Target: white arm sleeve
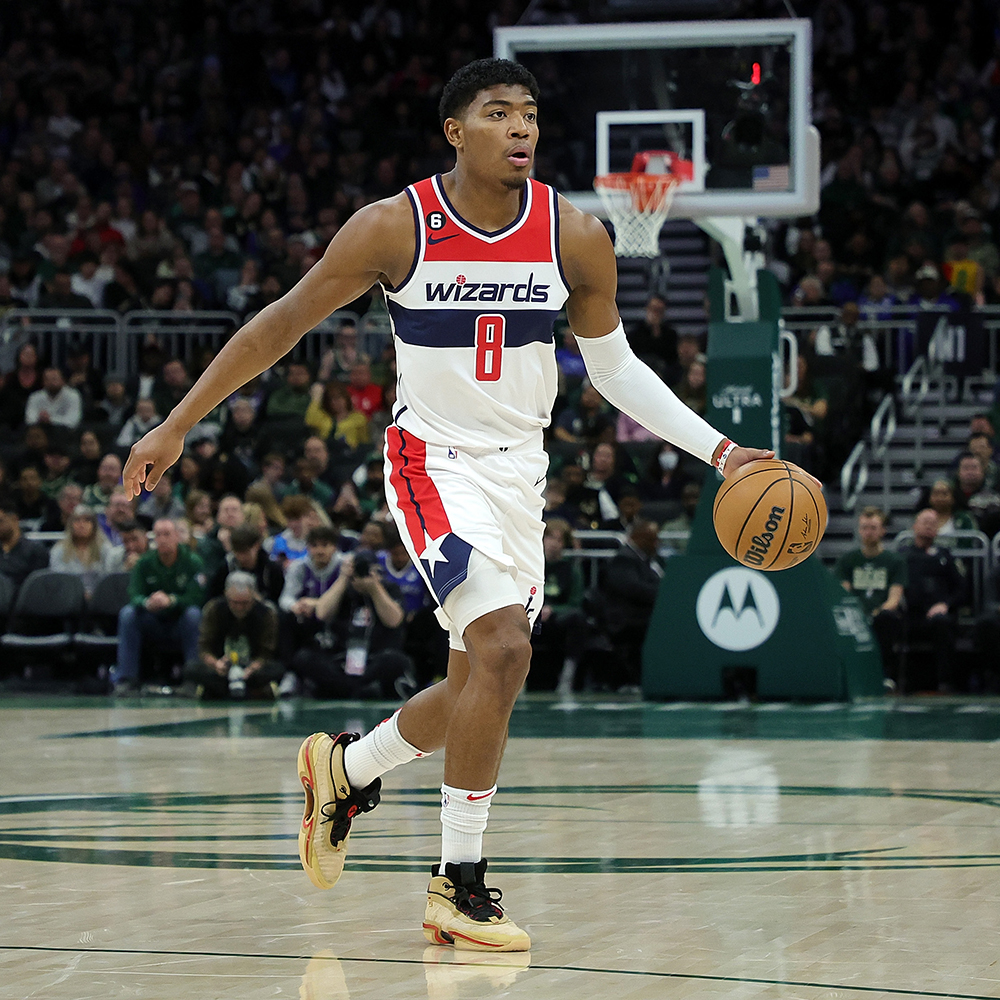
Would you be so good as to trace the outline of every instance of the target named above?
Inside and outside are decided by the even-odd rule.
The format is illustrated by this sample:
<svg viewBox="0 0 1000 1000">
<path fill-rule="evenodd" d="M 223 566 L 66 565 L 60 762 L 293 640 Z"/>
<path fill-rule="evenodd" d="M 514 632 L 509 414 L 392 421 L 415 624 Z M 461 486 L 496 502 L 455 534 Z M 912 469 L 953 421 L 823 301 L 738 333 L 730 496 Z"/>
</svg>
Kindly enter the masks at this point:
<svg viewBox="0 0 1000 1000">
<path fill-rule="evenodd" d="M 725 437 L 682 402 L 657 376 L 650 368 L 635 356 L 626 338 L 623 326 L 620 322 L 616 329 L 604 336 L 596 338 L 576 337 L 592 384 L 610 403 L 665 440 L 710 464 L 714 453 Z"/>
</svg>

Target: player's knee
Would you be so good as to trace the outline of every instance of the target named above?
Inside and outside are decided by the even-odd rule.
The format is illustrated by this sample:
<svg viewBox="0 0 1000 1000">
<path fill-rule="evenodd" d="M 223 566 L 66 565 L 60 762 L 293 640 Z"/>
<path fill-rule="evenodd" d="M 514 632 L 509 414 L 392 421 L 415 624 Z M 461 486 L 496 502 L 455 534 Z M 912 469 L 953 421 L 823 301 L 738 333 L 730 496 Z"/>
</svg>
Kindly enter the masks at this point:
<svg viewBox="0 0 1000 1000">
<path fill-rule="evenodd" d="M 498 632 L 479 644 L 477 651 L 476 664 L 484 678 L 501 691 L 511 692 L 516 696 L 526 678 L 530 664 L 531 649 L 529 636 L 526 630 L 512 630 L 508 632 Z"/>
</svg>

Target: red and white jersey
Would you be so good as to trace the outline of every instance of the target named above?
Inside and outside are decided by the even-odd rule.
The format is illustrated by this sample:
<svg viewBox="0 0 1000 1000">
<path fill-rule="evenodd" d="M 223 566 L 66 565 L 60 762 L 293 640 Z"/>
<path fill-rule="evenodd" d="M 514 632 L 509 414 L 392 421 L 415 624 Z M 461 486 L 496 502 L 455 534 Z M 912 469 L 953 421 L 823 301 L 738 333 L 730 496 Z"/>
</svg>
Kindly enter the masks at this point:
<svg viewBox="0 0 1000 1000">
<path fill-rule="evenodd" d="M 463 220 L 449 202 L 439 174 L 407 187 L 416 229 L 416 251 L 411 270 L 398 287 L 384 289 L 396 343 L 398 380 L 395 425 L 430 444 L 475 449 L 512 451 L 541 448 L 542 429 L 549 424 L 558 384 L 552 325 L 570 292 L 559 260 L 559 221 L 556 191 L 532 179 L 526 183 L 520 211 L 515 221 L 497 232 L 488 233 Z"/>
</svg>

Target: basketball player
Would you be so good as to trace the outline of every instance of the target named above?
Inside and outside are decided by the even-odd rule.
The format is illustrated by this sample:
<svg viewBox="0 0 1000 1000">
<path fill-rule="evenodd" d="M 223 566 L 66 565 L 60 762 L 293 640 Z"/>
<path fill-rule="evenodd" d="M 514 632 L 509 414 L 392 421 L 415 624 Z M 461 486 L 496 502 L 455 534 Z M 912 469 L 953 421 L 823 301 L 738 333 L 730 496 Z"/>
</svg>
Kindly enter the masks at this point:
<svg viewBox="0 0 1000 1000">
<path fill-rule="evenodd" d="M 331 887 L 341 874 L 352 819 L 378 805 L 382 773 L 445 747 L 441 863 L 433 867 L 423 927 L 429 941 L 472 950 L 519 951 L 530 948 L 529 936 L 504 914 L 498 890 L 486 887 L 482 842 L 514 703 L 529 669 L 531 628 L 543 602 L 543 507 L 547 459 L 542 442 L 557 390 L 552 324 L 564 304 L 592 381 L 610 402 L 656 433 L 730 476 L 745 463 L 774 453 L 736 446 L 681 403 L 630 350 L 616 307 L 616 259 L 605 227 L 529 176 L 538 134 L 536 80 L 523 66 L 486 58 L 461 68 L 444 88 L 439 108 L 443 129 L 456 154 L 456 168 L 360 210 L 341 229 L 320 260 L 287 294 L 261 311 L 233 337 L 167 420 L 134 445 L 123 476 L 130 497 L 152 487 L 181 453 L 185 434 L 218 403 L 287 354 L 306 331 L 380 282 L 388 302 L 397 348 L 397 404 L 385 442 L 385 493 L 402 538 L 438 603 L 437 616 L 450 635 L 448 678 L 420 692 L 366 736 L 314 734 L 299 749 L 299 773 L 307 794 L 299 844 L 303 866 L 317 887 Z"/>
</svg>

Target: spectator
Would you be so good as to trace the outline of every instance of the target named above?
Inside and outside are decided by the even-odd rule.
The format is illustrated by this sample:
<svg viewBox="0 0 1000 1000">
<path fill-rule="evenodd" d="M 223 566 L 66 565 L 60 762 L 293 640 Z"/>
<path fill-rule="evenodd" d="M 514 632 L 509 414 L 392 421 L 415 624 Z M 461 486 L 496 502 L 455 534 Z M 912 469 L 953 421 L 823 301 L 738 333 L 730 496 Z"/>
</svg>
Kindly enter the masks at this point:
<svg viewBox="0 0 1000 1000">
<path fill-rule="evenodd" d="M 285 582 L 284 577 L 277 563 L 271 560 L 263 546 L 263 536 L 258 525 L 250 523 L 243 523 L 231 528 L 229 550 L 206 586 L 206 597 L 210 599 L 223 595 L 226 577 L 231 573 L 237 571 L 250 573 L 256 581 L 256 589 L 262 598 L 277 604 Z M 246 512 L 244 504 L 244 517 Z"/>
<path fill-rule="evenodd" d="M 303 443 L 303 456 L 308 462 L 313 478 L 324 483 L 336 491 L 340 487 L 341 478 L 331 462 L 329 449 L 325 441 L 316 435 L 312 435 Z"/>
<path fill-rule="evenodd" d="M 643 494 L 646 500 L 659 502 L 680 499 L 685 486 L 690 480 L 683 467 L 682 455 L 670 442 L 663 442 L 655 454 L 651 456 L 641 488 Z"/>
<path fill-rule="evenodd" d="M 83 488 L 76 482 L 68 481 L 59 491 L 56 497 L 57 512 L 47 517 L 41 524 L 39 530 L 47 532 L 63 532 L 67 529 L 74 510 L 82 504 Z"/>
<path fill-rule="evenodd" d="M 642 520 L 634 523 L 621 550 L 608 562 L 601 588 L 605 626 L 615 651 L 613 674 L 601 680 L 613 689 L 634 689 L 639 685 L 642 647 L 663 573 L 657 554 L 658 536 L 656 523 Z"/>
<path fill-rule="evenodd" d="M 179 359 L 171 359 L 164 364 L 161 375 L 154 386 L 151 394 L 155 404 L 155 409 L 158 414 L 165 419 L 176 405 L 183 399 L 191 385 L 185 364 Z"/>
<path fill-rule="evenodd" d="M 324 510 L 335 500 L 335 494 L 332 488 L 321 480 L 315 479 L 312 463 L 304 455 L 295 461 L 295 477 L 289 485 L 286 492 L 286 496 L 292 496 L 301 495 L 309 498 L 319 510 Z"/>
<path fill-rule="evenodd" d="M 706 360 L 704 355 L 699 354 L 691 363 L 682 379 L 673 387 L 675 393 L 682 402 L 699 415 L 704 415 L 707 405 L 706 366 Z"/>
<path fill-rule="evenodd" d="M 700 343 L 700 337 L 693 333 L 683 333 L 678 335 L 677 342 L 677 361 L 675 365 L 668 367 L 664 380 L 670 386 L 676 385 L 684 379 L 691 364 L 700 359 L 705 360 Z"/>
<path fill-rule="evenodd" d="M 396 584 L 382 579 L 380 567 L 373 553 L 357 550 L 341 561 L 336 579 L 319 599 L 314 610 L 315 618 L 326 627 L 315 646 L 295 652 L 291 667 L 317 697 L 366 697 L 387 698 L 397 695 L 396 682 L 405 677 L 408 691 L 413 689 L 412 663 L 403 651 L 405 617 Z"/>
<path fill-rule="evenodd" d="M 42 388 L 42 371 L 36 346 L 30 342 L 26 342 L 17 350 L 15 370 L 5 374 L 0 392 L 0 423 L 11 429 L 20 428 L 25 422 L 25 411 L 28 399 L 34 393 Z"/>
<path fill-rule="evenodd" d="M 541 517 L 546 522 L 555 519 L 562 519 L 571 524 L 575 524 L 580 516 L 580 510 L 567 503 L 567 487 L 560 479 L 549 479 L 546 484 L 545 493 L 545 504 Z"/>
<path fill-rule="evenodd" d="M 617 516 L 603 520 L 600 525 L 600 529 L 604 531 L 627 532 L 639 516 L 642 505 L 642 500 L 636 488 L 632 486 L 626 486 L 619 495 L 617 502 Z"/>
<path fill-rule="evenodd" d="M 115 489 L 120 486 L 122 477 L 122 464 L 118 456 L 109 452 L 102 457 L 97 468 L 96 482 L 85 489 L 83 501 L 85 505 L 103 510 L 108 504 Z"/>
<path fill-rule="evenodd" d="M 21 468 L 14 494 L 14 501 L 20 520 L 26 526 L 36 531 L 43 522 L 57 516 L 57 505 L 44 492 L 42 475 L 37 466 L 29 464 Z"/>
<path fill-rule="evenodd" d="M 276 658 L 278 633 L 278 617 L 274 606 L 261 599 L 253 574 L 235 570 L 227 577 L 223 595 L 209 600 L 202 613 L 198 641 L 198 658 L 187 663 L 184 674 L 188 682 L 196 685 L 196 697 L 208 699 L 274 699 L 283 668 Z"/>
<path fill-rule="evenodd" d="M 360 412 L 367 419 L 380 409 L 382 402 L 382 388 L 372 381 L 369 362 L 365 361 L 357 363 L 351 368 L 348 389 L 354 409 Z"/>
<path fill-rule="evenodd" d="M 579 391 L 587 374 L 586 369 L 576 336 L 568 324 L 556 322 L 556 332 L 561 338 L 562 347 L 557 348 L 555 355 L 560 377 L 559 388 L 559 395 L 564 397 Z"/>
<path fill-rule="evenodd" d="M 996 489 L 998 477 L 997 465 L 993 457 L 993 448 L 992 437 L 984 432 L 971 433 L 967 445 L 967 450 L 976 456 L 982 465 L 984 476 L 984 484 L 987 489 Z"/>
<path fill-rule="evenodd" d="M 618 471 L 618 452 L 615 445 L 605 442 L 595 445 L 591 453 L 588 473 L 583 485 L 587 488 L 597 492 L 598 498 L 600 520 L 614 519 L 618 516 L 617 499 L 627 486 L 633 485 L 627 476 Z"/>
<path fill-rule="evenodd" d="M 149 431 L 163 422 L 163 418 L 156 412 L 155 401 L 151 398 L 145 398 L 137 401 L 134 413 L 123 425 L 116 439 L 117 446 L 121 448 L 130 448 Z"/>
<path fill-rule="evenodd" d="M 931 263 L 924 263 L 916 272 L 914 277 L 916 285 L 917 298 L 916 305 L 920 310 L 940 310 L 957 311 L 961 307 L 959 301 L 945 290 L 938 267 Z"/>
<path fill-rule="evenodd" d="M 184 522 L 186 523 L 191 541 L 194 547 L 210 534 L 215 525 L 212 513 L 212 505 L 211 498 L 208 493 L 202 490 L 193 489 L 188 492 L 184 502 L 185 512 Z"/>
<path fill-rule="evenodd" d="M 942 478 L 934 481 L 927 495 L 927 503 L 921 505 L 921 509 L 928 508 L 934 510 L 937 520 L 937 536 L 947 535 L 957 531 L 978 530 L 976 522 L 968 510 L 956 509 L 955 491 L 952 483 Z"/>
<path fill-rule="evenodd" d="M 219 441 L 219 452 L 241 463 L 248 475 L 256 476 L 258 469 L 256 459 L 258 444 L 258 436 L 256 412 L 251 402 L 245 399 L 237 399 L 229 409 Z"/>
<path fill-rule="evenodd" d="M 70 480 L 70 467 L 71 459 L 67 448 L 57 441 L 50 441 L 44 452 L 44 471 L 42 489 L 47 497 L 55 498 L 61 490 Z"/>
<path fill-rule="evenodd" d="M 542 594 L 543 603 L 538 618 L 541 626 L 532 637 L 532 664 L 527 683 L 532 690 L 558 690 L 561 695 L 571 694 L 579 661 L 587 635 L 587 622 L 582 610 L 584 586 L 583 577 L 579 562 L 565 557 L 565 551 L 574 547 L 572 527 L 565 521 L 554 519 L 547 522 L 543 534 L 545 576 Z"/>
<path fill-rule="evenodd" d="M 98 514 L 98 524 L 112 545 L 118 546 L 123 544 L 123 538 L 122 534 L 126 526 L 132 523 L 135 519 L 135 501 L 130 499 L 125 492 L 124 487 L 118 484 L 113 489 L 105 509 Z"/>
<path fill-rule="evenodd" d="M 614 418 L 609 406 L 589 381 L 585 379 L 577 404 L 566 408 L 559 417 L 554 428 L 554 435 L 557 440 L 593 447 L 597 442 L 612 439 L 614 431 Z"/>
<path fill-rule="evenodd" d="M 134 520 L 119 525 L 119 532 L 122 540 L 121 547 L 123 552 L 121 568 L 126 571 L 131 571 L 141 557 L 149 551 L 149 541 L 146 529 Z"/>
<path fill-rule="evenodd" d="M 226 554 L 230 551 L 230 536 L 233 529 L 244 522 L 242 502 L 239 496 L 229 493 L 220 499 L 216 509 L 215 522 L 200 542 L 197 550 L 203 561 L 207 578 L 211 579 L 219 567 L 224 562 Z"/>
<path fill-rule="evenodd" d="M 340 561 L 337 557 L 338 534 L 335 530 L 321 525 L 310 529 L 306 538 L 306 556 L 291 563 L 286 571 L 284 583 L 277 605 L 282 613 L 281 629 L 282 633 L 281 644 L 283 658 L 288 663 L 296 649 L 309 643 L 320 629 L 315 614 L 317 601 L 335 581 Z"/>
<path fill-rule="evenodd" d="M 117 571 L 122 565 L 123 551 L 112 546 L 98 526 L 96 513 L 90 508 L 80 504 L 74 511 L 62 539 L 53 546 L 50 555 L 50 569 L 79 576 L 83 583 L 88 601 L 99 580 L 109 573 Z"/>
<path fill-rule="evenodd" d="M 857 524 L 860 546 L 842 555 L 837 561 L 834 572 L 845 590 L 856 595 L 872 621 L 872 627 L 880 647 L 886 686 L 895 691 L 899 678 L 897 646 L 903 635 L 903 595 L 908 582 L 907 562 L 901 555 L 884 548 L 886 514 L 879 507 L 867 506 L 859 514 Z"/>
<path fill-rule="evenodd" d="M 285 382 L 270 394 L 266 402 L 265 413 L 267 418 L 273 420 L 283 420 L 292 419 L 303 422 L 310 403 L 310 371 L 308 365 L 303 362 L 291 361 L 287 366 Z"/>
<path fill-rule="evenodd" d="M 69 344 L 67 351 L 67 385 L 80 393 L 84 415 L 90 415 L 94 411 L 95 402 L 101 400 L 104 395 L 104 376 L 93 366 L 90 348 L 80 339 Z"/>
<path fill-rule="evenodd" d="M 102 456 L 102 449 L 101 442 L 97 434 L 92 430 L 84 430 L 80 436 L 77 457 L 72 461 L 70 473 L 72 479 L 84 487 L 92 486 L 97 480 L 97 474 Z"/>
<path fill-rule="evenodd" d="M 667 304 L 662 296 L 654 294 L 647 299 L 643 320 L 633 326 L 628 333 L 628 339 L 633 351 L 663 378 L 670 369 L 677 364 L 677 332 L 665 319 Z"/>
<path fill-rule="evenodd" d="M 370 358 L 363 352 L 359 350 L 358 343 L 359 336 L 356 323 L 350 319 L 343 319 L 334 336 L 334 346 L 327 349 L 322 358 L 318 378 L 322 383 L 332 379 L 347 380 L 355 366 L 361 363 L 370 363 Z"/>
<path fill-rule="evenodd" d="M 48 568 L 49 563 L 49 553 L 47 548 L 39 543 L 27 540 L 22 536 L 17 508 L 10 498 L 0 495 L 0 572 L 9 579 L 16 589 L 19 589 L 29 574 L 35 570 Z"/>
<path fill-rule="evenodd" d="M 967 510 L 973 517 L 979 530 L 992 537 L 1000 528 L 1000 495 L 986 487 L 982 463 L 972 452 L 963 452 L 958 460 L 956 499 L 957 510 Z"/>
<path fill-rule="evenodd" d="M 200 558 L 191 550 L 181 546 L 177 523 L 162 518 L 154 524 L 155 549 L 140 557 L 131 570 L 129 585 L 129 603 L 119 614 L 117 666 L 113 672 L 115 694 L 133 693 L 139 685 L 141 655 L 144 646 L 152 645 L 159 649 L 180 647 L 185 664 L 197 659 L 202 596 L 201 576 L 203 568 Z"/>
<path fill-rule="evenodd" d="M 954 647 L 957 634 L 957 613 L 966 595 L 965 582 L 955 561 L 946 547 L 935 545 L 937 530 L 937 515 L 932 509 L 925 509 L 918 514 L 913 524 L 913 540 L 901 548 L 900 553 L 907 562 L 907 582 L 905 587 L 907 640 L 926 639 L 932 642 L 936 689 L 942 692 L 954 690 Z"/>
<path fill-rule="evenodd" d="M 271 550 L 271 557 L 277 560 L 286 572 L 289 563 L 307 557 L 307 534 L 310 529 L 319 526 L 319 517 L 311 500 L 304 495 L 287 496 L 281 503 L 280 512 L 288 527 L 274 538 Z"/>
<path fill-rule="evenodd" d="M 675 517 L 669 518 L 662 523 L 660 529 L 661 537 L 665 532 L 683 536 L 669 539 L 670 546 L 679 553 L 685 553 L 689 538 L 682 535 L 689 535 L 699 506 L 702 488 L 699 482 L 688 482 L 683 487 L 681 497 L 681 512 Z"/>
<path fill-rule="evenodd" d="M 42 380 L 42 388 L 31 393 L 25 407 L 25 422 L 29 424 L 57 425 L 75 430 L 82 418 L 82 403 L 79 391 L 66 385 L 62 371 L 57 366 L 44 369 Z"/>
<path fill-rule="evenodd" d="M 151 492 L 146 492 L 139 500 L 136 510 L 136 518 L 150 527 L 157 520 L 165 518 L 176 521 L 184 517 L 186 512 L 184 504 L 173 495 L 173 474 L 171 469 L 165 469 Z"/>
<path fill-rule="evenodd" d="M 56 270 L 46 290 L 39 295 L 38 306 L 43 309 L 56 310 L 90 310 L 94 308 L 92 301 L 86 296 L 73 291 L 72 284 L 72 272 L 67 268 L 63 267 Z"/>
<path fill-rule="evenodd" d="M 368 419 L 362 412 L 355 410 L 350 392 L 342 383 L 332 380 L 324 384 L 316 383 L 311 388 L 311 400 L 305 415 L 305 421 L 325 442 L 331 436 L 343 442 L 346 447 L 352 450 L 369 443 Z"/>
<path fill-rule="evenodd" d="M 804 352 L 799 352 L 797 360 L 797 384 L 793 394 L 782 400 L 786 424 L 784 436 L 785 447 L 783 453 L 788 460 L 815 474 L 822 469 L 823 454 L 822 447 L 824 428 L 829 406 L 826 392 L 811 376 L 809 362 Z"/>
</svg>

